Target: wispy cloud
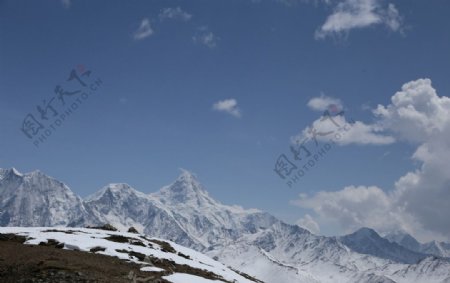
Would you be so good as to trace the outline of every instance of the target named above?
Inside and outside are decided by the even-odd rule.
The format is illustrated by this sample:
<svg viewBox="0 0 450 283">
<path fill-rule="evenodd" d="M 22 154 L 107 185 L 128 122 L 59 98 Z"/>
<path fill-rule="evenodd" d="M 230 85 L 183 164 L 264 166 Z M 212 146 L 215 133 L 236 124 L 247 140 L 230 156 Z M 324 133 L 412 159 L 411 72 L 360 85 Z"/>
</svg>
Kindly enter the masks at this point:
<svg viewBox="0 0 450 283">
<path fill-rule="evenodd" d="M 237 101 L 234 99 L 227 99 L 225 100 L 219 101 L 215 103 L 214 103 L 212 108 L 217 111 L 225 112 L 237 118 L 240 118 L 242 115 L 241 111 L 238 107 L 237 105 Z"/>
<path fill-rule="evenodd" d="M 210 48 L 213 48 L 217 46 L 217 42 L 220 38 L 217 36 L 206 27 L 201 27 L 199 28 L 198 28 L 197 32 L 192 38 L 194 42 L 195 43 L 204 45 Z"/>
<path fill-rule="evenodd" d="M 184 11 L 179 7 L 175 7 L 177 8 L 166 8 L 162 9 L 158 16 L 161 21 L 168 19 L 172 19 L 184 21 L 189 21 L 192 17 L 192 15 Z"/>
<path fill-rule="evenodd" d="M 334 8 L 332 14 L 328 16 L 324 24 L 316 31 L 315 35 L 316 39 L 322 39 L 328 36 L 339 36 L 347 33 L 353 29 L 360 29 L 380 24 L 385 24 L 391 31 L 401 31 L 402 19 L 395 5 L 391 3 L 384 5 L 382 0 L 342 0 Z"/>
<path fill-rule="evenodd" d="M 153 35 L 154 31 L 152 27 L 151 22 L 161 25 L 163 25 L 165 21 L 170 20 L 176 20 L 186 22 L 192 19 L 193 15 L 183 10 L 179 6 L 174 8 L 170 7 L 161 9 L 157 17 L 151 20 L 148 18 L 144 18 L 141 22 L 140 26 L 133 34 L 133 38 L 136 40 L 141 40 Z M 211 49 L 216 47 L 220 38 L 215 34 L 206 26 L 201 26 L 196 29 L 192 39 L 195 44 L 203 45 Z"/>
<path fill-rule="evenodd" d="M 141 22 L 140 26 L 139 27 L 133 34 L 133 38 L 136 40 L 141 40 L 150 36 L 153 34 L 153 30 L 150 24 L 150 20 L 148 18 L 144 18 Z"/>
</svg>

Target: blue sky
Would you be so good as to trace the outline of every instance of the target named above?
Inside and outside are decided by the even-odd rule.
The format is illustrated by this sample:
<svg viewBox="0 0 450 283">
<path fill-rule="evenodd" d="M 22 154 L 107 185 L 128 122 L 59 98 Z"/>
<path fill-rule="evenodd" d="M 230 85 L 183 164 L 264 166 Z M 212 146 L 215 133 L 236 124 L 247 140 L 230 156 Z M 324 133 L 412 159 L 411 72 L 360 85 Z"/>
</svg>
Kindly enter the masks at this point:
<svg viewBox="0 0 450 283">
<path fill-rule="evenodd" d="M 394 114 L 374 115 L 373 110 L 380 104 L 388 108 L 392 97 L 406 83 L 428 77 L 432 82 L 432 87 L 423 81 L 416 87 L 429 94 L 435 89 L 441 98 L 450 91 L 450 65 L 449 2 L 444 0 L 424 1 L 343 0 L 337 1 L 241 0 L 219 1 L 74 1 L 0 1 L 0 168 L 16 167 L 22 173 L 38 169 L 64 182 L 79 195 L 87 196 L 110 182 L 125 182 L 143 192 L 152 192 L 173 181 L 182 167 L 194 172 L 214 197 L 225 203 L 260 208 L 293 223 L 298 221 L 318 233 L 331 234 L 343 233 L 362 225 L 372 226 L 381 230 L 400 225 L 384 226 L 361 212 L 356 200 L 337 202 L 347 186 L 365 186 L 353 194 L 372 192 L 390 204 L 373 207 L 377 213 L 397 213 L 402 228 L 422 238 L 448 238 L 450 231 L 437 228 L 445 222 L 446 211 L 437 216 L 429 211 L 416 216 L 414 207 L 405 208 L 407 215 L 392 211 L 394 207 L 412 200 L 391 199 L 402 176 L 409 172 L 426 171 L 428 159 L 411 157 L 433 137 L 412 138 L 401 131 L 414 123 L 395 128 Z M 274 171 L 274 164 L 280 154 L 290 155 L 291 140 L 320 117 L 323 111 L 307 105 L 314 98 L 323 99 L 334 98 L 345 111 L 345 116 L 361 123 L 351 139 L 335 147 L 296 183 L 290 188 Z M 70 71 L 80 65 L 91 71 L 89 81 L 99 77 L 103 84 L 38 147 L 20 129 L 28 113 L 38 116 L 37 105 L 55 96 L 56 85 L 75 87 L 75 81 L 66 82 Z M 326 207 L 319 202 L 333 203 L 333 208 L 342 212 L 343 218 L 338 219 L 317 207 Z M 392 142 L 363 142 L 358 139 L 368 134 L 392 138 Z M 448 197 L 447 172 L 442 172 L 443 193 Z M 439 218 L 441 222 L 427 228 L 427 217 Z M 55 99 L 55 109 L 62 110 L 60 101 Z M 67 101 L 74 101 L 75 96 L 67 97 Z M 430 196 L 430 207 L 436 198 Z M 445 108 L 438 116 L 445 116 Z"/>
</svg>

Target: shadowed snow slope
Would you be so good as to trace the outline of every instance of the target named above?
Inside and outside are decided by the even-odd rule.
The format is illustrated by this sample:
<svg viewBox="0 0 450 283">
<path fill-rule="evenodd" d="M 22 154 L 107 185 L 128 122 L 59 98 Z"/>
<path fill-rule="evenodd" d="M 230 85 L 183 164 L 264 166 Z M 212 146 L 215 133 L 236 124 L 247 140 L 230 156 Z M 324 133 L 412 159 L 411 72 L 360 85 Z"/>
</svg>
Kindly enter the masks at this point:
<svg viewBox="0 0 450 283">
<path fill-rule="evenodd" d="M 340 241 L 355 251 L 364 254 L 368 254 L 402 263 L 416 263 L 427 257 L 427 255 L 415 252 L 412 251 L 396 243 L 393 243 L 383 238 L 373 230 L 368 228 L 362 228 L 352 234 L 340 237 Z"/>
<path fill-rule="evenodd" d="M 441 257 L 450 257 L 450 243 L 441 242 L 433 241 L 425 243 L 419 243 L 415 238 L 408 234 L 404 232 L 397 231 L 388 234 L 384 237 L 389 241 L 394 242 L 410 250 L 421 253 L 430 254 Z"/>
<path fill-rule="evenodd" d="M 83 205 L 83 201 L 77 196 L 64 184 L 38 171 L 23 175 L 13 168 L 11 169 L 0 169 L 0 226 L 31 226 L 82 225 L 86 220 L 88 215 Z"/>
</svg>

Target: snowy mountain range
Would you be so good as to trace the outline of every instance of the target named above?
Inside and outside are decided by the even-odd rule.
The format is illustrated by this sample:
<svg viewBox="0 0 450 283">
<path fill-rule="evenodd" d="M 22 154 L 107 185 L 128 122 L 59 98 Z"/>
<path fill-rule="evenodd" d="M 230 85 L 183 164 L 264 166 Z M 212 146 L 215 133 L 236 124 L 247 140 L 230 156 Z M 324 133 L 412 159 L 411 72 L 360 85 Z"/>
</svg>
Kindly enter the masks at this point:
<svg viewBox="0 0 450 283">
<path fill-rule="evenodd" d="M 144 194 L 125 184 L 110 184 L 85 199 L 76 196 L 66 185 L 38 171 L 21 175 L 16 169 L 0 169 L 0 226 L 85 226 L 109 223 L 121 229 L 133 226 L 141 232 L 153 237 L 163 238 L 196 250 L 216 259 L 224 264 L 249 274 L 268 283 L 293 282 L 450 282 L 450 265 L 446 243 L 440 243 L 437 252 L 432 249 L 422 249 L 420 242 L 416 249 L 400 236 L 388 236 L 384 238 L 369 228 L 363 228 L 352 234 L 340 237 L 328 237 L 315 235 L 296 225 L 288 224 L 267 213 L 257 210 L 225 205 L 213 199 L 193 174 L 184 170 L 174 182 L 154 193 Z"/>
<path fill-rule="evenodd" d="M 385 235 L 385 238 L 392 242 L 394 242 L 406 248 L 416 252 L 435 255 L 441 257 L 450 257 L 450 243 L 441 242 L 433 241 L 425 243 L 420 243 L 412 236 L 405 232 L 400 231 L 396 231 Z"/>
</svg>

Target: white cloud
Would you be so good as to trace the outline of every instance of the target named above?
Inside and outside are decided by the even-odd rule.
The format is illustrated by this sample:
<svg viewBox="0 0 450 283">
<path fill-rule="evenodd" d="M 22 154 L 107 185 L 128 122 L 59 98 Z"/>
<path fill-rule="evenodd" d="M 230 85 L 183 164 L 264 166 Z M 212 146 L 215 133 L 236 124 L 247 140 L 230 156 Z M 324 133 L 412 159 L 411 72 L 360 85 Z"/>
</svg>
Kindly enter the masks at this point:
<svg viewBox="0 0 450 283">
<path fill-rule="evenodd" d="M 379 188 L 362 186 L 358 187 L 351 186 L 335 192 L 320 192 L 312 196 L 301 195 L 295 204 L 313 210 L 321 221 L 337 221 L 343 230 L 347 231 L 363 226 L 373 227 L 381 232 L 398 229 L 402 229 L 424 240 L 450 238 L 450 227 L 448 218 L 450 214 L 450 173 L 448 165 L 450 158 L 450 98 L 443 96 L 438 96 L 429 79 L 421 79 L 404 84 L 401 90 L 391 97 L 391 104 L 384 106 L 380 104 L 374 112 L 378 118 L 377 125 L 380 131 L 386 131 L 393 135 L 397 140 L 403 140 L 417 146 L 412 158 L 419 163 L 419 167 L 399 178 L 391 191 L 385 192 Z"/>
<path fill-rule="evenodd" d="M 234 99 L 227 99 L 225 100 L 219 101 L 213 104 L 213 109 L 217 111 L 220 111 L 225 112 L 233 116 L 238 118 L 242 116 L 241 111 L 238 107 L 237 105 L 237 101 Z"/>
<path fill-rule="evenodd" d="M 177 8 L 166 8 L 162 9 L 159 15 L 159 19 L 162 21 L 166 19 L 174 19 L 184 21 L 189 21 L 192 17 L 192 15 L 184 11 L 179 7 L 175 7 Z"/>
<path fill-rule="evenodd" d="M 336 5 L 331 15 L 329 15 L 325 22 L 316 32 L 315 36 L 317 39 L 321 39 L 331 35 L 340 35 L 348 33 L 351 29 L 360 29 L 379 24 L 383 24 L 393 31 L 399 31 L 401 28 L 401 24 L 402 20 L 399 13 L 394 4 L 390 3 L 387 6 L 383 5 L 383 0 L 343 0 Z"/>
<path fill-rule="evenodd" d="M 210 48 L 213 48 L 217 46 L 217 42 L 219 39 L 217 36 L 206 27 L 200 27 L 197 32 L 192 38 L 195 44 L 196 43 L 201 44 L 206 46 Z"/>
<path fill-rule="evenodd" d="M 307 214 L 302 218 L 300 219 L 295 223 L 299 226 L 305 229 L 306 229 L 312 233 L 317 234 L 320 232 L 320 228 L 318 223 L 308 214 Z"/>
<path fill-rule="evenodd" d="M 333 141 L 340 145 L 357 144 L 361 144 L 384 145 L 393 143 L 396 140 L 391 136 L 381 133 L 382 129 L 378 124 L 368 124 L 358 121 L 354 122 L 350 125 L 343 114 L 338 115 L 343 109 L 342 102 L 338 99 L 322 95 L 321 96 L 310 99 L 307 105 L 312 109 L 318 111 L 334 111 L 333 115 L 324 115 L 319 118 L 297 135 L 291 138 L 292 143 L 300 143 L 306 139 L 318 139 L 316 140 L 326 142 L 333 138 Z M 346 124 L 345 131 L 338 130 Z"/>
<path fill-rule="evenodd" d="M 450 199 L 450 172 L 448 168 L 448 160 L 450 160 L 450 98 L 445 96 L 438 96 L 429 79 L 420 79 L 403 85 L 402 90 L 396 93 L 391 99 L 392 103 L 386 107 L 379 105 L 375 112 L 379 117 L 383 126 L 405 140 L 418 146 L 412 157 L 421 164 L 420 168 L 401 177 L 395 185 L 396 197 L 404 206 L 406 211 L 415 217 L 427 229 L 439 232 L 450 237 L 450 227 L 448 217 L 450 213 L 450 207 L 448 203 Z"/>
<path fill-rule="evenodd" d="M 401 31 L 402 25 L 401 27 L 402 22 L 402 19 L 397 9 L 394 4 L 390 3 L 389 2 L 388 7 L 383 16 L 384 22 L 392 31 Z"/>
<path fill-rule="evenodd" d="M 357 187 L 353 186 L 349 186 L 340 191 L 332 192 L 328 192 L 322 191 L 313 196 L 309 196 L 304 194 L 300 195 L 299 199 L 293 202 L 293 203 L 302 207 L 312 209 L 322 221 L 331 219 L 339 224 L 343 228 L 344 232 L 351 232 L 360 227 L 365 226 L 371 227 L 380 230 L 380 228 L 387 229 L 396 229 L 398 222 L 407 223 L 404 221 L 398 221 L 398 214 L 394 213 L 395 208 L 390 197 L 379 188 L 374 186 L 368 187 L 361 186 Z M 400 227 L 406 230 L 408 227 Z"/>
<path fill-rule="evenodd" d="M 326 142 L 333 138 L 333 141 L 340 145 L 358 144 L 363 145 L 384 145 L 394 143 L 395 139 L 391 136 L 380 133 L 381 129 L 376 125 L 366 124 L 357 120 L 351 124 L 346 120 L 345 116 L 336 116 L 329 119 L 325 119 L 322 117 L 314 121 L 311 126 L 305 129 L 299 134 L 291 138 L 292 143 L 298 143 L 302 141 L 306 138 L 311 139 L 315 138 L 319 141 Z M 346 131 L 339 130 L 339 127 L 343 127 L 345 124 Z"/>
<path fill-rule="evenodd" d="M 308 104 L 307 105 L 313 110 L 320 111 L 324 111 L 331 105 L 335 105 L 339 108 L 343 108 L 342 102 L 338 99 L 326 96 L 322 94 L 318 97 L 315 97 L 309 100 Z"/>
<path fill-rule="evenodd" d="M 418 142 L 422 142 L 429 141 L 432 136 L 436 134 L 445 132 L 449 122 L 450 98 L 446 97 L 439 97 L 431 84 L 431 79 L 419 79 L 403 85 L 401 91 L 397 92 L 391 99 L 391 104 L 387 106 L 380 105 L 374 110 L 374 114 L 380 118 L 380 122 L 382 126 L 394 132 L 401 138 L 409 141 Z"/>
<path fill-rule="evenodd" d="M 140 26 L 139 27 L 133 34 L 133 38 L 136 40 L 141 40 L 150 36 L 153 34 L 153 29 L 151 28 L 150 21 L 148 18 L 144 18 L 141 22 Z"/>
<path fill-rule="evenodd" d="M 391 136 L 378 133 L 382 130 L 378 126 L 374 125 L 366 124 L 357 120 L 352 126 L 350 130 L 344 135 L 341 141 L 337 141 L 342 145 L 345 145 L 354 143 L 355 144 L 387 145 L 395 142 L 395 139 Z"/>
</svg>

